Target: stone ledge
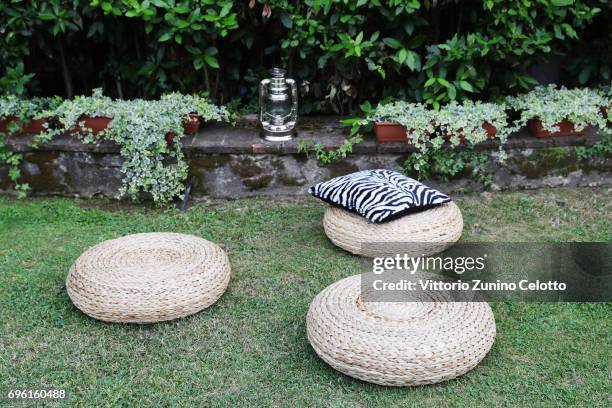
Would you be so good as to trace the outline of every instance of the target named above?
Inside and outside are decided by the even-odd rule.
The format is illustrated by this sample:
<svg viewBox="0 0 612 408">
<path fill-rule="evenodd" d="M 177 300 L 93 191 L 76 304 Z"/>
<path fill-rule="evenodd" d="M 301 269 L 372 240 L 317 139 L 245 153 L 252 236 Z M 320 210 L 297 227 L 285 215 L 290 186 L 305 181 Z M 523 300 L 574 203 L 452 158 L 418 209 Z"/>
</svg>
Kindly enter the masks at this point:
<svg viewBox="0 0 612 408">
<path fill-rule="evenodd" d="M 314 155 L 298 154 L 298 142 L 322 143 L 327 148 L 339 147 L 345 140 L 347 130 L 340 127 L 337 118 L 307 119 L 302 121 L 298 139 L 284 143 L 271 143 L 262 140 L 254 123 L 239 123 L 240 127 L 234 128 L 218 125 L 205 126 L 197 136 L 184 138 L 184 150 L 189 168 L 188 182 L 192 185 L 191 194 L 192 198 L 211 197 L 230 197 L 289 194 L 305 195 L 309 186 L 326 179 L 365 169 L 385 168 L 401 171 L 402 164 L 414 150 L 408 143 L 393 143 L 378 145 L 371 135 L 354 147 L 353 153 L 338 161 L 323 167 Z M 512 136 L 504 147 L 508 157 L 504 165 L 495 160 L 498 143 L 489 141 L 475 147 L 480 150 L 491 153 L 486 164 L 494 189 L 516 189 L 561 186 L 599 186 L 612 184 L 612 156 L 581 161 L 576 160 L 573 150 L 574 146 L 594 144 L 601 137 L 591 130 L 583 137 L 569 137 L 538 139 L 523 131 Z M 17 136 L 9 138 L 9 147 L 23 153 L 21 181 L 32 186 L 32 195 L 54 195 L 87 197 L 100 196 L 115 197 L 124 177 L 121 170 L 123 162 L 117 145 L 112 143 L 84 144 L 71 136 L 63 135 L 36 150 L 30 147 L 32 136 Z M 436 179 L 423 181 L 447 193 L 481 189 L 481 185 L 470 177 L 468 170 L 447 181 Z M 16 193 L 8 176 L 8 165 L 0 165 L 0 193 Z"/>
<path fill-rule="evenodd" d="M 300 124 L 297 138 L 287 142 L 270 142 L 263 140 L 253 122 L 239 122 L 237 127 L 219 124 L 208 124 L 202 127 L 198 135 L 183 137 L 183 151 L 188 156 L 196 156 L 210 154 L 297 154 L 300 142 L 320 143 L 327 149 L 339 148 L 346 139 L 349 130 L 340 126 L 339 118 L 322 117 L 324 118 L 306 118 Z M 539 139 L 531 136 L 525 129 L 510 136 L 505 146 L 506 149 L 526 148 L 538 148 L 591 145 L 599 138 L 599 134 L 590 128 L 584 136 Z M 45 151 L 113 153 L 119 153 L 119 146 L 111 142 L 102 142 L 94 144 L 83 144 L 73 136 L 62 134 L 49 143 L 41 144 L 38 150 Z M 353 154 L 401 154 L 415 151 L 414 146 L 401 142 L 377 144 L 373 136 L 367 135 L 364 141 L 354 146 Z M 36 151 L 30 145 L 34 137 L 26 135 L 9 136 L 7 143 L 10 149 L 17 152 L 27 152 Z M 487 141 L 476 146 L 476 150 L 496 150 L 500 144 L 495 141 Z"/>
</svg>

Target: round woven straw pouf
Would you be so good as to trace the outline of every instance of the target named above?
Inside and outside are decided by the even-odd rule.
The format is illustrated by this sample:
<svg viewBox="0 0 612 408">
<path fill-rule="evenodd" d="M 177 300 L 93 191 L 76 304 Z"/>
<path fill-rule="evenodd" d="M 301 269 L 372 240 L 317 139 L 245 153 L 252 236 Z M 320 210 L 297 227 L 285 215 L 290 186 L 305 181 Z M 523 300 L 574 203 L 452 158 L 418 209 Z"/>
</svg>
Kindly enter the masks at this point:
<svg viewBox="0 0 612 408">
<path fill-rule="evenodd" d="M 227 288 L 230 277 L 230 265 L 227 255 L 219 246 L 199 237 L 173 233 L 141 233 L 102 242 L 88 249 L 75 262 L 70 269 L 66 283 L 68 294 L 74 304 L 87 315 L 103 321 L 131 323 L 150 323 L 174 319 L 193 314 L 215 303 Z"/>
<path fill-rule="evenodd" d="M 495 320 L 489 305 L 484 302 L 446 302 L 444 292 L 426 292 L 427 301 L 407 302 L 364 302 L 361 293 L 360 275 L 355 275 L 332 284 L 315 297 L 309 308 L 307 319 L 307 333 L 309 341 L 319 357 L 335 369 L 345 374 L 365 381 L 388 386 L 410 386 L 436 383 L 454 378 L 474 368 L 485 356 L 493 344 L 496 331 Z"/>
<path fill-rule="evenodd" d="M 453 244 L 460 238 L 463 227 L 463 221 L 460 209 L 453 201 L 421 212 L 410 214 L 386 223 L 371 223 L 365 218 L 340 208 L 332 206 L 328 207 L 325 213 L 323 222 L 325 233 L 334 244 L 354 254 L 369 257 L 392 257 L 399 253 L 411 256 L 429 256 L 443 251 Z"/>
</svg>

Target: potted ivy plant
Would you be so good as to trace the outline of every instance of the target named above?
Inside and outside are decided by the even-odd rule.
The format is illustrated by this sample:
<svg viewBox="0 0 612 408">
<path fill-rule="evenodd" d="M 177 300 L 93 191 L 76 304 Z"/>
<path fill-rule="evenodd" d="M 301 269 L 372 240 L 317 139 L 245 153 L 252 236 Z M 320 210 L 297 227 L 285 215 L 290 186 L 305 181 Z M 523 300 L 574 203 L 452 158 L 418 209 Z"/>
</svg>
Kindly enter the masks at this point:
<svg viewBox="0 0 612 408">
<path fill-rule="evenodd" d="M 106 139 L 119 145 L 123 161 L 122 170 L 125 175 L 119 195 L 139 198 L 143 192 L 160 205 L 181 195 L 187 173 L 187 166 L 181 148 L 181 138 L 185 132 L 186 117 L 197 115 L 198 120 L 230 121 L 230 114 L 225 107 L 215 105 L 202 97 L 177 94 L 171 98 L 163 98 L 159 100 L 113 100 L 103 95 L 101 90 L 96 89 L 92 96 L 80 96 L 62 102 L 59 98 L 38 98 L 23 100 L 13 96 L 0 97 L 0 125 L 11 131 L 23 131 L 21 119 L 27 120 L 27 129 L 31 130 L 36 126 L 41 126 L 42 132 L 33 139 L 33 146 L 46 142 L 67 131 L 81 134 L 83 143 L 91 143 Z M 44 120 L 53 118 L 52 125 L 35 123 L 31 120 Z M 4 136 L 5 131 L 0 131 L 0 137 Z"/>
<path fill-rule="evenodd" d="M 94 135 L 106 131 L 116 113 L 116 104 L 110 97 L 103 96 L 102 89 L 98 88 L 93 91 L 92 96 L 77 96 L 73 99 L 69 100 L 65 100 L 56 108 L 46 113 L 57 118 L 60 123 L 62 129 L 74 134 L 79 134 L 83 136 L 90 135 Z"/>
<path fill-rule="evenodd" d="M 22 124 L 21 130 L 23 133 L 39 135 L 48 128 L 50 120 L 55 119 L 46 113 L 58 107 L 63 102 L 59 96 L 55 96 L 53 97 L 33 98 L 29 100 L 29 103 L 25 105 L 25 109 L 21 112 Z"/>
<path fill-rule="evenodd" d="M 160 101 L 168 105 L 173 108 L 177 108 L 184 112 L 183 125 L 183 133 L 187 135 L 194 135 L 198 133 L 200 126 L 202 122 L 221 121 L 229 121 L 230 115 L 226 108 L 221 106 L 217 106 L 210 102 L 207 98 L 196 95 L 184 95 L 175 92 L 163 95 Z M 168 138 L 174 137 L 169 134 Z"/>
<path fill-rule="evenodd" d="M 200 126 L 200 117 L 197 111 L 194 101 L 194 96 L 188 95 L 183 95 L 176 92 L 175 92 L 162 95 L 160 102 L 166 105 L 168 109 L 174 109 L 180 112 L 183 116 L 182 121 L 183 129 L 181 133 L 187 135 L 194 135 L 198 133 Z M 168 143 L 171 144 L 175 136 L 175 132 L 168 132 L 165 137 Z"/>
<path fill-rule="evenodd" d="M 166 140 L 167 133 L 182 134 L 184 113 L 180 106 L 175 106 L 159 101 L 139 100 L 114 101 L 113 119 L 105 132 L 88 137 L 85 141 L 94 141 L 100 138 L 114 142 L 121 147 L 121 154 L 123 158 L 122 172 L 126 175 L 124 183 L 119 192 L 120 197 L 126 195 L 134 199 L 138 198 L 141 193 L 149 194 L 157 204 L 167 202 L 180 195 L 184 186 L 183 182 L 187 174 L 187 165 L 180 147 L 180 138 L 174 138 L 170 144 Z"/>
<path fill-rule="evenodd" d="M 601 107 L 601 111 L 604 118 L 605 118 L 609 121 L 607 122 L 612 122 L 612 117 L 609 116 L 609 113 L 612 108 L 612 85 L 610 85 L 603 89 L 601 89 L 599 93 L 602 98 L 606 101 L 605 105 Z"/>
<path fill-rule="evenodd" d="M 157 204 L 162 204 L 180 196 L 184 187 L 184 181 L 187 175 L 187 167 L 181 147 L 181 138 L 184 133 L 184 122 L 190 108 L 183 103 L 172 103 L 166 97 L 159 100 L 115 100 L 110 102 L 85 100 L 75 98 L 76 104 L 67 104 L 57 112 L 62 113 L 65 125 L 70 126 L 84 114 L 101 113 L 112 118 L 103 132 L 96 132 L 89 128 L 83 138 L 84 143 L 91 143 L 102 139 L 111 141 L 120 146 L 120 152 L 123 159 L 122 171 L 125 175 L 123 185 L 119 192 L 119 196 L 128 196 L 137 200 L 143 193 L 149 195 Z M 230 118 L 225 107 L 216 107 L 210 103 L 210 111 L 219 113 L 218 119 Z M 213 117 L 202 110 L 204 117 Z M 181 99 L 177 95 L 175 102 Z M 97 95 L 97 99 L 104 98 Z"/>
<path fill-rule="evenodd" d="M 197 112 L 189 112 L 183 123 L 183 130 L 186 135 L 194 135 L 198 133 L 200 126 L 200 118 Z"/>
<path fill-rule="evenodd" d="M 35 134 L 39 134 L 45 131 L 50 118 L 46 113 L 51 109 L 55 109 L 61 102 L 60 97 L 42 98 L 20 99 L 12 95 L 10 95 L 0 98 L 0 132 L 8 132 L 14 134 L 20 133 Z"/>
<path fill-rule="evenodd" d="M 401 101 L 384 104 L 379 104 L 375 110 L 368 115 L 368 120 L 374 123 L 375 132 L 376 138 L 379 143 L 405 141 L 417 142 L 420 140 L 424 140 L 430 135 L 434 133 L 434 129 L 435 118 L 431 111 L 427 109 L 424 105 L 417 103 L 410 103 Z"/>
<path fill-rule="evenodd" d="M 510 107 L 520 114 L 513 127 L 518 130 L 521 126 L 527 126 L 531 133 L 538 138 L 579 135 L 583 135 L 587 127 L 591 126 L 604 129 L 607 124 L 603 108 L 610 102 L 595 91 L 587 88 L 577 89 L 556 88 L 554 84 L 546 87 L 538 87 L 525 94 L 507 98 L 507 102 Z"/>
<path fill-rule="evenodd" d="M 454 101 L 440 109 L 436 114 L 436 123 L 445 139 L 453 144 L 468 143 L 473 145 L 486 140 L 495 138 L 497 136 L 505 141 L 507 134 L 507 115 L 503 104 L 475 102 L 467 100 L 461 103 L 458 103 Z"/>
<path fill-rule="evenodd" d="M 0 132 L 12 132 L 17 131 L 19 127 L 16 122 L 17 120 L 17 115 L 20 109 L 20 100 L 16 96 L 12 95 L 7 95 L 0 98 Z"/>
</svg>

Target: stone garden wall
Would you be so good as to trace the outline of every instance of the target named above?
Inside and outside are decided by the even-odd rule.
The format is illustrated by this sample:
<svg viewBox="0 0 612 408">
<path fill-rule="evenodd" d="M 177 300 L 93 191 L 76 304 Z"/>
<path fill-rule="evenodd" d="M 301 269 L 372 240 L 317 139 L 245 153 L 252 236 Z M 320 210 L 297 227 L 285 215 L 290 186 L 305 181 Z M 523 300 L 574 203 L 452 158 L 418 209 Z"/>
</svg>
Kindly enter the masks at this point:
<svg viewBox="0 0 612 408">
<path fill-rule="evenodd" d="M 184 138 L 184 151 L 189 163 L 190 173 L 189 180 L 193 185 L 191 196 L 196 199 L 204 196 L 221 197 L 234 197 L 277 194 L 300 195 L 305 193 L 308 187 L 319 181 L 363 169 L 384 168 L 398 169 L 412 150 L 406 143 L 392 143 L 379 145 L 370 137 L 354 147 L 354 152 L 344 160 L 321 167 L 315 157 L 298 152 L 299 140 L 308 140 L 332 148 L 338 147 L 345 139 L 345 130 L 339 127 L 337 118 L 311 118 L 302 121 L 298 139 L 283 143 L 263 142 L 251 121 L 239 123 L 239 127 L 217 126 L 205 126 L 197 136 Z M 122 181 L 121 164 L 118 147 L 111 143 L 92 145 L 83 144 L 67 134 L 35 150 L 29 147 L 31 136 L 13 136 L 9 142 L 11 148 L 24 154 L 22 166 L 23 181 L 30 184 L 33 195 L 53 195 L 89 197 L 98 196 L 114 197 Z M 578 162 L 571 152 L 577 146 L 590 146 L 601 136 L 589 131 L 585 137 L 572 137 L 537 139 L 526 133 L 515 134 L 509 140 L 506 147 L 508 158 L 503 166 L 492 160 L 488 164 L 493 176 L 492 189 L 528 189 L 549 186 L 595 186 L 612 184 L 612 158 L 601 158 Z M 448 181 L 433 180 L 427 181 L 448 193 L 482 189 L 481 185 L 465 174 Z M 0 167 L 0 192 L 12 192 L 6 168 Z M 497 154 L 497 143 L 488 142 L 478 146 L 478 150 L 489 152 L 492 158 Z"/>
</svg>

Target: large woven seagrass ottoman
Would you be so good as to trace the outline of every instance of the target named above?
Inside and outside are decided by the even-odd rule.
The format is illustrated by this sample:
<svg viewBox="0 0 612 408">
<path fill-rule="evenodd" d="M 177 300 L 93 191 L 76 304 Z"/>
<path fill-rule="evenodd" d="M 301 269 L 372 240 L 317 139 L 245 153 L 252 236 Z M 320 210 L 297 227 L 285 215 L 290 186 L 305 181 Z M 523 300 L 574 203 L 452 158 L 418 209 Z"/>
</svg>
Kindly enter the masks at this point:
<svg viewBox="0 0 612 408">
<path fill-rule="evenodd" d="M 110 322 L 133 323 L 150 323 L 169 320 L 191 315 L 215 303 L 227 288 L 230 277 L 230 265 L 227 255 L 218 245 L 196 236 L 172 233 L 141 233 L 102 242 L 88 249 L 73 264 L 68 274 L 66 282 L 68 295 L 77 308 L 93 318 Z"/>
<path fill-rule="evenodd" d="M 329 286 L 316 296 L 310 306 L 307 317 L 307 336 L 314 350 L 325 362 L 338 371 L 361 380 L 387 386 L 407 386 L 431 384 L 455 378 L 474 368 L 485 356 L 493 345 L 496 332 L 495 320 L 489 305 L 484 302 L 447 302 L 444 292 L 427 293 L 428 301 L 412 302 L 365 302 L 362 296 L 360 274 L 339 281 Z"/>
<path fill-rule="evenodd" d="M 452 201 L 423 211 L 409 214 L 397 219 L 383 223 L 372 223 L 365 218 L 336 206 L 329 206 L 325 212 L 323 224 L 326 235 L 336 245 L 354 254 L 369 257 L 392 257 L 398 254 L 406 254 L 410 256 L 429 256 L 443 251 L 460 239 L 463 228 L 463 221 L 461 212 L 458 206 Z"/>
</svg>

